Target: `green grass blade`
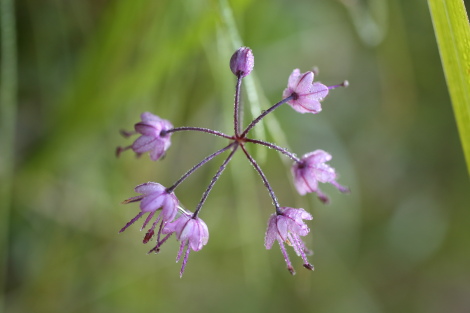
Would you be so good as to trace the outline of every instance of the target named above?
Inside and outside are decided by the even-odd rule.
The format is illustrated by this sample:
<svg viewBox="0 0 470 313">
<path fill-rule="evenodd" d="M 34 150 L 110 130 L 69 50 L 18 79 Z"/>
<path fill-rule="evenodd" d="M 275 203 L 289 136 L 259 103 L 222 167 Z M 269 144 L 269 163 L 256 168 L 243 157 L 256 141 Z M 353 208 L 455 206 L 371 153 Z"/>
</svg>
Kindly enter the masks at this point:
<svg viewBox="0 0 470 313">
<path fill-rule="evenodd" d="M 470 27 L 463 0 L 428 0 L 442 63 L 453 107 L 469 173 L 470 175 Z"/>
<path fill-rule="evenodd" d="M 4 300 L 4 290 L 6 285 L 6 281 L 8 257 L 8 246 L 9 226 L 12 186 L 12 181 L 14 177 L 14 148 L 15 144 L 14 139 L 17 104 L 17 58 L 14 1 L 10 0 L 1 0 L 0 5 L 1 56 L 0 71 L 1 84 L 0 87 L 0 197 L 1 201 L 0 218 L 0 308 L 0 312 L 5 305 Z"/>
</svg>

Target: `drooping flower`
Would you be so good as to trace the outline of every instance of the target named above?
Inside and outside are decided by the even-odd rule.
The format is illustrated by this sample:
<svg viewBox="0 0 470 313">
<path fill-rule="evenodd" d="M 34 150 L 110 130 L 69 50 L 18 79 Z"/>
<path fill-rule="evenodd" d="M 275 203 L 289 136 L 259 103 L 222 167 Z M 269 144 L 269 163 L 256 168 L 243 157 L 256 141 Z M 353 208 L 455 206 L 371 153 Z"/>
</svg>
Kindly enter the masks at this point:
<svg viewBox="0 0 470 313">
<path fill-rule="evenodd" d="M 154 222 L 146 234 L 143 241 L 146 243 L 153 237 L 155 228 L 158 223 L 161 222 L 161 224 L 172 221 L 176 216 L 178 212 L 178 200 L 173 192 L 168 192 L 166 188 L 160 184 L 152 182 L 148 182 L 137 186 L 134 190 L 142 195 L 129 198 L 123 202 L 125 204 L 135 202 L 140 202 L 140 212 L 119 231 L 122 232 L 147 213 L 149 213 L 141 229 L 144 229 L 157 211 L 161 211 L 159 215 Z M 162 228 L 161 226 L 157 237 L 159 237 Z"/>
<path fill-rule="evenodd" d="M 134 125 L 135 131 L 127 131 L 121 130 L 121 133 L 125 138 L 135 134 L 141 134 L 141 136 L 136 139 L 132 145 L 125 147 L 117 147 L 116 154 L 118 156 L 125 150 L 131 149 L 139 156 L 146 152 L 150 152 L 150 158 L 155 161 L 163 157 L 166 151 L 171 146 L 171 132 L 168 131 L 174 127 L 170 122 L 148 112 L 143 112 L 141 116 L 142 121 Z"/>
<path fill-rule="evenodd" d="M 241 47 L 233 54 L 230 60 L 230 69 L 235 76 L 241 75 L 239 76 L 244 77 L 250 74 L 254 67 L 254 57 L 252 52 L 250 48 L 246 47 Z"/>
<path fill-rule="evenodd" d="M 294 183 L 296 188 L 300 195 L 304 195 L 307 193 L 315 192 L 321 201 L 325 203 L 329 201 L 328 197 L 319 189 L 318 184 L 319 182 L 324 183 L 329 183 L 336 187 L 341 192 L 349 192 L 348 188 L 341 185 L 336 181 L 337 175 L 334 168 L 325 163 L 332 159 L 332 156 L 328 153 L 322 150 L 316 150 L 306 154 L 300 159 L 300 162 L 295 162 L 292 167 L 292 171 L 294 178 Z"/>
<path fill-rule="evenodd" d="M 302 208 L 279 207 L 279 212 L 274 214 L 269 218 L 267 230 L 265 236 L 265 248 L 270 250 L 275 240 L 277 240 L 279 244 L 287 265 L 289 272 L 293 275 L 296 273 L 292 266 L 284 245 L 286 243 L 294 248 L 296 254 L 302 258 L 304 262 L 303 266 L 310 270 L 314 270 L 313 266 L 308 261 L 306 255 L 312 253 L 306 247 L 300 236 L 306 236 L 310 230 L 303 220 L 312 220 L 312 216 Z"/>
<path fill-rule="evenodd" d="M 318 113 L 322 110 L 320 102 L 328 95 L 329 88 L 326 86 L 318 82 L 313 82 L 314 78 L 314 73 L 310 71 L 305 73 L 300 73 L 300 69 L 294 69 L 289 78 L 287 87 L 283 93 L 283 97 L 286 98 L 292 95 L 293 99 L 287 102 L 293 109 L 300 113 Z"/>
<path fill-rule="evenodd" d="M 181 242 L 180 247 L 176 260 L 178 262 L 182 255 L 184 249 L 186 248 L 185 254 L 180 272 L 180 277 L 182 277 L 189 256 L 190 250 L 197 251 L 201 250 L 207 243 L 209 238 L 209 234 L 207 226 L 203 220 L 197 217 L 193 217 L 192 213 L 184 211 L 176 220 L 165 224 L 162 231 L 163 234 L 170 234 L 175 233 L 177 240 Z"/>
<path fill-rule="evenodd" d="M 132 150 L 138 154 L 141 154 L 150 151 L 150 158 L 155 161 L 162 157 L 171 144 L 170 138 L 172 133 L 167 133 L 165 132 L 174 127 L 170 122 L 148 112 L 146 112 L 141 115 L 142 122 L 135 124 L 135 131 L 142 135 L 132 144 Z"/>
</svg>

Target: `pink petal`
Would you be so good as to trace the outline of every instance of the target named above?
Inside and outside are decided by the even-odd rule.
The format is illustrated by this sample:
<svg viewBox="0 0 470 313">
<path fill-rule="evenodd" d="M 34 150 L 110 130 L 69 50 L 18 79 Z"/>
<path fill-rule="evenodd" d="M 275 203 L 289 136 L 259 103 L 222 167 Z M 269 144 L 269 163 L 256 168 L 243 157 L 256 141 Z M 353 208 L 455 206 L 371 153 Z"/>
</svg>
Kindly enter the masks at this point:
<svg viewBox="0 0 470 313">
<path fill-rule="evenodd" d="M 329 91 L 328 87 L 320 83 L 316 82 L 315 82 L 310 86 L 310 90 L 309 93 L 313 95 L 315 98 L 316 99 L 321 100 L 327 96 Z"/>
<path fill-rule="evenodd" d="M 145 112 L 141 114 L 141 120 L 144 122 L 157 122 L 162 120 L 161 118 L 149 112 Z"/>
<path fill-rule="evenodd" d="M 271 249 L 272 246 L 277 237 L 276 220 L 277 216 L 278 215 L 275 214 L 271 215 L 268 221 L 268 225 L 265 236 L 265 245 L 266 249 Z"/>
<path fill-rule="evenodd" d="M 150 151 L 150 156 L 151 160 L 156 161 L 161 158 L 164 154 L 166 150 L 164 146 L 165 145 L 160 142 L 155 142 L 155 143 L 154 147 Z"/>
<path fill-rule="evenodd" d="M 299 69 L 294 69 L 290 76 L 289 75 L 288 82 L 288 87 L 293 88 L 294 88 L 297 86 L 299 79 L 299 78 L 301 74 Z"/>
<path fill-rule="evenodd" d="M 336 176 L 335 170 L 331 167 L 325 164 L 323 164 L 314 169 L 315 180 L 316 179 L 323 183 L 331 182 L 335 180 Z"/>
<path fill-rule="evenodd" d="M 297 107 L 293 108 L 300 113 L 311 113 L 315 114 L 321 112 L 322 108 L 320 102 L 313 97 L 309 95 L 305 96 L 301 96 L 296 102 Z"/>
<path fill-rule="evenodd" d="M 143 153 L 153 149 L 156 143 L 157 142 L 155 137 L 147 136 L 142 135 L 133 143 L 132 148 L 136 153 Z"/>
<path fill-rule="evenodd" d="M 285 242 L 288 237 L 288 232 L 289 228 L 288 225 L 289 221 L 286 217 L 282 215 L 278 215 L 277 218 L 276 225 L 278 238 Z"/>
<path fill-rule="evenodd" d="M 172 194 L 167 194 L 163 203 L 163 207 L 161 213 L 163 221 L 172 221 L 175 217 L 176 216 L 178 211 L 177 209 L 178 201 L 174 195 Z"/>
<path fill-rule="evenodd" d="M 295 86 L 295 91 L 300 95 L 311 93 L 311 89 L 314 75 L 313 74 L 312 72 L 305 72 L 300 78 L 296 87 Z"/>
<path fill-rule="evenodd" d="M 199 219 L 199 224 L 201 231 L 200 233 L 201 237 L 201 243 L 202 245 L 206 245 L 208 241 L 209 237 L 209 233 L 207 225 L 203 221 Z"/>
<path fill-rule="evenodd" d="M 165 190 L 165 187 L 158 183 L 152 182 L 146 182 L 148 183 L 141 184 L 134 188 L 135 192 L 140 193 L 146 195 L 157 192 L 161 192 Z"/>
<path fill-rule="evenodd" d="M 143 135 L 148 136 L 158 137 L 161 129 L 161 127 L 157 127 L 160 125 L 153 125 L 145 123 L 138 123 L 134 125 L 134 130 Z"/>
<path fill-rule="evenodd" d="M 198 230 L 195 224 L 197 224 L 195 220 L 191 218 L 188 219 L 190 220 L 187 220 L 184 226 L 181 230 L 179 235 L 178 236 L 178 240 L 182 242 L 189 240 L 195 234 L 193 233 L 198 232 Z"/>
<path fill-rule="evenodd" d="M 140 209 L 141 207 L 142 212 L 150 212 L 155 211 L 161 208 L 164 200 L 165 200 L 165 197 L 161 194 L 157 193 L 144 197 L 142 200 L 140 204 Z"/>
<path fill-rule="evenodd" d="M 332 156 L 328 153 L 322 150 L 319 149 L 307 154 L 306 154 L 301 158 L 306 161 L 309 166 L 314 166 L 317 164 L 326 162 L 331 160 Z"/>
</svg>

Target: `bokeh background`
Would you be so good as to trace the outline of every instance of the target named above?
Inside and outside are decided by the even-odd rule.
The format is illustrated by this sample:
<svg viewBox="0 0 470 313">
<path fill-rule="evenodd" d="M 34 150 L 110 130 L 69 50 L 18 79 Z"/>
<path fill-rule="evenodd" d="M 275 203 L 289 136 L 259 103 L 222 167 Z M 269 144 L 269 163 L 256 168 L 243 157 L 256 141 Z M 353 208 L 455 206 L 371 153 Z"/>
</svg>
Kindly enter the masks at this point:
<svg viewBox="0 0 470 313">
<path fill-rule="evenodd" d="M 0 234 L 3 245 L 2 303 L 5 312 L 283 312 L 468 312 L 470 308 L 470 186 L 426 2 L 402 0 L 287 1 L 283 0 L 114 1 L 16 0 L 19 81 L 14 157 L 11 197 L 3 201 Z M 184 277 L 179 279 L 180 264 L 174 262 L 179 245 L 172 237 L 159 254 L 146 255 L 151 246 L 143 244 L 138 224 L 119 235 L 117 231 L 139 211 L 136 204 L 123 205 L 119 202 L 134 195 L 134 186 L 151 180 L 169 186 L 194 164 L 226 143 L 223 139 L 200 133 L 176 133 L 165 159 L 154 163 L 146 156 L 138 159 L 129 151 L 116 159 L 114 150 L 133 141 L 119 136 L 119 129 L 131 129 L 145 110 L 170 120 L 176 126 L 201 126 L 231 133 L 235 78 L 228 68 L 229 57 L 240 44 L 253 48 L 256 68 L 244 85 L 245 124 L 259 111 L 280 100 L 291 70 L 298 67 L 304 72 L 318 65 L 320 80 L 329 86 L 348 79 L 351 87 L 334 90 L 323 103 L 324 110 L 318 115 L 302 115 L 283 105 L 257 127 L 256 136 L 287 146 L 299 155 L 321 148 L 333 154 L 332 166 L 340 173 L 339 183 L 350 186 L 352 193 L 344 196 L 328 185 L 322 189 L 331 196 L 331 205 L 324 205 L 312 195 L 300 197 L 293 188 L 289 161 L 272 150 L 251 149 L 267 175 L 282 205 L 306 208 L 314 217 L 306 242 L 313 250 L 314 273 L 302 269 L 301 260 L 289 250 L 297 275 L 289 275 L 277 243 L 271 251 L 264 248 L 264 231 L 273 207 L 259 177 L 241 153 L 237 155 L 211 193 L 200 214 L 211 230 L 209 243 L 199 252 L 191 253 Z M 197 172 L 175 191 L 184 206 L 192 211 L 224 157 L 219 157 Z"/>
</svg>

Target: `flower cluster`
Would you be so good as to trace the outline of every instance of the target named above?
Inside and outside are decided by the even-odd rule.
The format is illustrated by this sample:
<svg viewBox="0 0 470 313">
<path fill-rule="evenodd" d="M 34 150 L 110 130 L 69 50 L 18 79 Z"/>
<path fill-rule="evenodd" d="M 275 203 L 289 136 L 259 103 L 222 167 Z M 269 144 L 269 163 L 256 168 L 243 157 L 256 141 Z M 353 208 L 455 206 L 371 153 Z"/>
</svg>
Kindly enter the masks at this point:
<svg viewBox="0 0 470 313">
<path fill-rule="evenodd" d="M 328 94 L 331 89 L 348 85 L 347 80 L 338 85 L 328 86 L 313 81 L 315 74 L 310 71 L 302 74 L 299 69 L 295 69 L 289 77 L 287 87 L 283 93 L 283 99 L 255 118 L 242 132 L 240 120 L 240 94 L 242 79 L 252 72 L 254 65 L 254 58 L 251 49 L 243 47 L 235 52 L 230 61 L 230 69 L 237 78 L 234 106 L 234 134 L 230 135 L 211 129 L 196 127 L 174 127 L 169 121 L 147 112 L 141 114 L 141 121 L 134 126 L 135 131 L 121 131 L 125 137 L 137 134 L 141 135 L 130 146 L 117 148 L 116 153 L 118 157 L 123 151 L 131 149 L 139 156 L 144 153 L 149 152 L 151 160 L 156 161 L 163 157 L 171 144 L 172 133 L 184 131 L 196 131 L 212 134 L 228 140 L 228 144 L 205 158 L 190 169 L 170 187 L 165 187 L 158 183 L 150 182 L 139 185 L 134 189 L 139 195 L 127 199 L 123 203 L 140 202 L 140 212 L 121 229 L 121 233 L 147 213 L 141 229 L 145 229 L 149 223 L 153 220 L 144 237 L 143 242 L 147 243 L 155 237 L 155 245 L 149 252 L 159 252 L 162 245 L 174 234 L 180 246 L 177 256 L 177 263 L 185 252 L 179 276 L 182 276 L 191 250 L 199 251 L 207 244 L 209 236 L 208 227 L 199 216 L 200 211 L 214 185 L 237 150 L 241 150 L 260 176 L 274 204 L 275 212 L 269 219 L 265 237 L 265 247 L 270 250 L 275 240 L 278 242 L 290 273 L 295 274 L 286 250 L 284 243 L 292 246 L 297 255 L 301 257 L 305 268 L 313 271 L 313 267 L 307 259 L 307 255 L 311 254 L 300 237 L 306 236 L 310 230 L 303 220 L 311 220 L 312 216 L 302 208 L 281 207 L 275 194 L 266 176 L 256 161 L 245 148 L 247 144 L 261 145 L 276 150 L 293 160 L 292 171 L 295 186 L 299 194 L 315 193 L 322 202 L 329 202 L 328 198 L 319 188 L 319 183 L 329 183 L 344 193 L 350 190 L 337 182 L 337 175 L 334 169 L 326 163 L 332 159 L 331 155 L 322 150 L 316 150 L 300 158 L 286 149 L 272 143 L 248 137 L 252 128 L 267 115 L 286 102 L 297 112 L 317 114 L 321 111 L 321 102 Z M 197 169 L 226 151 L 230 151 L 209 184 L 193 213 L 183 209 L 174 193 L 175 189 Z"/>
</svg>

